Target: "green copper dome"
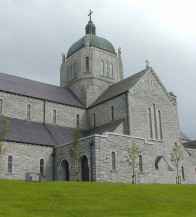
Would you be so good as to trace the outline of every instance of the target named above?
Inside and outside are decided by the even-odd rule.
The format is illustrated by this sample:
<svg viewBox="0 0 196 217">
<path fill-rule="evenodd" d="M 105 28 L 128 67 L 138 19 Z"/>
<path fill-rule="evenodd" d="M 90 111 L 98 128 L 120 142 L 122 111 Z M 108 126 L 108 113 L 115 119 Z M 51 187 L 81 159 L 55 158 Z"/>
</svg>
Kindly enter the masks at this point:
<svg viewBox="0 0 196 217">
<path fill-rule="evenodd" d="M 87 35 L 83 37 L 72 45 L 69 49 L 67 54 L 67 58 L 82 48 L 85 47 L 86 39 L 87 38 L 89 38 L 90 43 L 90 47 L 91 46 L 107 51 L 115 54 L 115 50 L 112 44 L 107 40 L 103 38 L 99 37 L 95 35 L 89 34 L 87 34 Z"/>
<path fill-rule="evenodd" d="M 90 19 L 85 29 L 86 29 L 86 36 L 83 37 L 72 45 L 69 49 L 67 54 L 67 58 L 75 53 L 82 48 L 86 46 L 91 46 L 107 51 L 115 54 L 115 50 L 112 44 L 107 40 L 103 38 L 96 36 L 96 28 L 91 19 L 91 15 L 93 12 L 92 13 L 90 9 L 90 14 L 87 16 L 90 16 Z"/>
</svg>

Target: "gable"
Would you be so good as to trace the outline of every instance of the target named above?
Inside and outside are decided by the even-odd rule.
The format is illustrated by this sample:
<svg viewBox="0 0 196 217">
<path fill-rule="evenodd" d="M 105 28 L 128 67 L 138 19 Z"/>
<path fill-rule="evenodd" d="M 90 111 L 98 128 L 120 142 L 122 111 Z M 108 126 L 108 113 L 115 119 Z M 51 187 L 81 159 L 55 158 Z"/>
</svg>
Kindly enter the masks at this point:
<svg viewBox="0 0 196 217">
<path fill-rule="evenodd" d="M 146 73 L 141 77 L 140 78 L 137 83 L 135 83 L 131 88 L 130 86 L 129 92 L 132 93 L 133 93 L 136 88 L 141 85 L 142 85 L 143 82 L 146 82 L 146 78 L 151 74 L 155 80 L 159 85 L 165 94 L 172 103 L 174 105 L 176 105 L 176 98 L 174 94 L 170 92 L 167 91 L 163 84 L 160 80 L 157 75 L 151 67 L 149 67 L 146 71 Z M 150 81 L 148 81 L 149 83 L 149 87 L 150 85 Z"/>
</svg>

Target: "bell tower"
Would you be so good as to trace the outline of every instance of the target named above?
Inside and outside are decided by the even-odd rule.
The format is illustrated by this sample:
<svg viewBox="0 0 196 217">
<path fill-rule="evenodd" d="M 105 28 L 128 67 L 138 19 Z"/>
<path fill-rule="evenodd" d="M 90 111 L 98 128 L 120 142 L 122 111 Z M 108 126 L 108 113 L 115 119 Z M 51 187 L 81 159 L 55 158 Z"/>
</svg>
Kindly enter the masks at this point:
<svg viewBox="0 0 196 217">
<path fill-rule="evenodd" d="M 91 16 L 93 12 L 90 11 L 89 15 L 89 21 L 85 29 L 85 36 L 84 36 L 73 44 L 69 49 L 66 58 L 64 53 L 62 56 L 62 62 L 60 72 L 60 86 L 65 87 L 69 89 L 88 107 L 111 85 L 123 79 L 123 69 L 120 48 L 118 51 L 118 55 L 117 55 L 113 46 L 109 41 L 103 38 L 96 36 L 96 27 L 92 21 Z"/>
</svg>

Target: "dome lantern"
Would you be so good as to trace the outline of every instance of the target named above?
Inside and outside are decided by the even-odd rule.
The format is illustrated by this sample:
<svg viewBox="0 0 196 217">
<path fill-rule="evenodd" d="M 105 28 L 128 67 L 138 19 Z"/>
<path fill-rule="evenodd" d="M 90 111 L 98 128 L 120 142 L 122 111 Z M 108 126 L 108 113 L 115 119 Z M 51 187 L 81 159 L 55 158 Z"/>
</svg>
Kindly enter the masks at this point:
<svg viewBox="0 0 196 217">
<path fill-rule="evenodd" d="M 86 34 L 89 34 L 96 35 L 96 28 L 91 19 L 91 14 L 93 13 L 90 9 L 89 15 L 88 13 L 89 19 L 88 25 L 87 23 L 85 30 L 86 28 Z"/>
</svg>

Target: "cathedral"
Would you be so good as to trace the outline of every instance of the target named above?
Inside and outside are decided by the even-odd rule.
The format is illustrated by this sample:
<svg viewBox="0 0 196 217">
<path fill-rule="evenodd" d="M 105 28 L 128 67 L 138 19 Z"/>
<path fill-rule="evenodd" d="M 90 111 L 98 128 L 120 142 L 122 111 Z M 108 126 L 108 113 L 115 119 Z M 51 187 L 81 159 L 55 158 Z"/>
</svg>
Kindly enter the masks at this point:
<svg viewBox="0 0 196 217">
<path fill-rule="evenodd" d="M 76 127 L 80 128 L 81 134 L 79 142 L 79 160 L 78 164 L 80 180 L 85 181 L 108 182 L 131 182 L 132 170 L 127 159 L 128 150 L 135 144 L 140 150 L 134 167 L 136 183 L 176 183 L 176 169 L 171 162 L 170 154 L 176 141 L 180 145 L 183 157 L 180 163 L 179 173 L 182 183 L 196 183 L 196 142 L 182 136 L 179 125 L 176 96 L 172 92 L 168 92 L 153 69 L 146 60 L 146 66 L 143 70 L 124 79 L 123 70 L 123 65 L 120 48 L 116 51 L 113 45 L 107 40 L 96 35 L 96 28 L 89 13 L 89 21 L 86 26 L 84 36 L 71 45 L 66 55 L 62 53 L 62 61 L 60 69 L 60 86 L 56 86 L 6 74 L 0 72 L 0 118 L 6 118 L 9 123 L 9 129 L 2 144 L 0 155 L 0 178 L 25 180 L 26 174 L 39 174 L 42 180 L 69 181 L 75 180 L 76 170 L 75 160 L 70 154 L 70 147 L 74 141 L 73 132 Z"/>
</svg>

